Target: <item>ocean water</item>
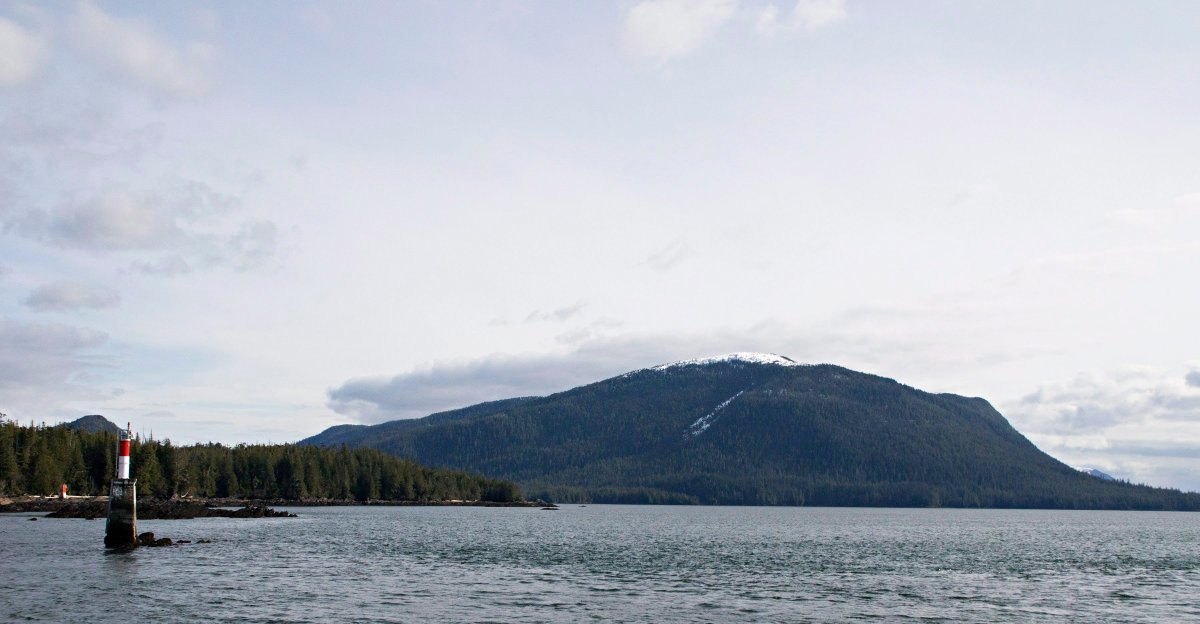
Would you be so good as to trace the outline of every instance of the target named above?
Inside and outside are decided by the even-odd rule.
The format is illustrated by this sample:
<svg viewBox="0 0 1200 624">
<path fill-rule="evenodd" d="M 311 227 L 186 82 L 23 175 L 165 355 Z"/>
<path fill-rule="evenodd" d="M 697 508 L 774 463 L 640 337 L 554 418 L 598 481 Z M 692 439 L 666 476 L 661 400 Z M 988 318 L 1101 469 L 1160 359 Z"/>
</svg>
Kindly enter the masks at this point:
<svg viewBox="0 0 1200 624">
<path fill-rule="evenodd" d="M 568 505 L 557 511 L 516 508 L 382 507 L 293 508 L 301 517 L 286 519 L 209 519 L 139 522 L 139 529 L 175 539 L 210 539 L 214 542 L 107 555 L 102 547 L 104 521 L 29 519 L 33 514 L 0 515 L 0 617 L 7 621 L 117 622 L 148 621 L 285 622 L 734 622 L 944 621 L 949 622 L 1200 622 L 1200 514 L 1134 512 L 704 507 Z"/>
</svg>

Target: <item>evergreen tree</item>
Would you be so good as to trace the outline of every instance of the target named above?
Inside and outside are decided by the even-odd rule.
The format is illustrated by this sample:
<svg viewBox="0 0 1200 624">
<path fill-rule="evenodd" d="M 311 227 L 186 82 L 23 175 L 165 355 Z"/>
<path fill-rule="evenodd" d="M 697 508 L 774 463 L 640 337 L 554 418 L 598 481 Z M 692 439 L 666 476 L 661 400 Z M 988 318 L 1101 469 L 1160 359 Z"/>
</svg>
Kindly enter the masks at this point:
<svg viewBox="0 0 1200 624">
<path fill-rule="evenodd" d="M 164 497 L 176 495 L 236 497 L 283 497 L 294 500 L 308 497 L 409 500 L 456 499 L 519 500 L 517 486 L 457 471 L 432 470 L 372 449 L 321 449 L 309 446 L 281 445 L 240 445 L 231 449 L 218 444 L 178 447 L 166 442 L 137 439 L 131 447 L 131 476 L 137 480 L 142 497 Z M 111 433 L 78 431 L 63 428 L 25 427 L 6 422 L 0 424 L 0 493 L 56 493 L 66 477 L 74 493 L 105 493 L 113 472 L 116 439 Z M 22 473 L 23 459 L 28 472 Z"/>
<path fill-rule="evenodd" d="M 63 470 L 56 456 L 51 450 L 46 439 L 42 437 L 37 448 L 33 453 L 30 459 L 30 474 L 28 482 L 28 489 L 32 494 L 51 495 L 57 493 L 63 482 Z"/>
<path fill-rule="evenodd" d="M 223 449 L 220 460 L 220 467 L 217 475 L 216 484 L 216 496 L 221 497 L 235 497 L 241 495 L 241 490 L 234 467 L 233 456 L 232 452 Z"/>
<path fill-rule="evenodd" d="M 0 494 L 15 494 L 19 480 L 19 471 L 15 448 L 15 433 L 17 426 L 0 420 Z"/>
<path fill-rule="evenodd" d="M 131 449 L 131 477 L 136 478 L 139 495 L 160 498 L 167 496 L 167 488 L 163 478 L 157 452 L 158 444 L 151 442 L 137 444 L 136 449 Z"/>
</svg>

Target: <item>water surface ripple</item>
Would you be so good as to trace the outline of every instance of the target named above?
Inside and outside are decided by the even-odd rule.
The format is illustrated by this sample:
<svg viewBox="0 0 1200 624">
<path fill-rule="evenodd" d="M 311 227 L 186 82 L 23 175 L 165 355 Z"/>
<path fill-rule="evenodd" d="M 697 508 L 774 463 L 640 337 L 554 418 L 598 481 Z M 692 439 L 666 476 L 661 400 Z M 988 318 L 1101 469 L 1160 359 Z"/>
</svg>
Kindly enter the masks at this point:
<svg viewBox="0 0 1200 624">
<path fill-rule="evenodd" d="M 30 514 L 0 515 L 0 617 L 15 621 L 127 622 L 126 609 L 149 621 L 292 622 L 542 621 L 729 622 L 927 621 L 932 622 L 1200 622 L 1200 514 L 1131 512 L 616 506 L 591 505 L 551 512 L 532 509 L 413 507 L 294 508 L 295 519 L 208 519 L 140 522 L 138 528 L 176 539 L 210 538 L 215 542 L 106 555 L 102 548 L 103 521 L 41 519 L 29 523 Z"/>
</svg>

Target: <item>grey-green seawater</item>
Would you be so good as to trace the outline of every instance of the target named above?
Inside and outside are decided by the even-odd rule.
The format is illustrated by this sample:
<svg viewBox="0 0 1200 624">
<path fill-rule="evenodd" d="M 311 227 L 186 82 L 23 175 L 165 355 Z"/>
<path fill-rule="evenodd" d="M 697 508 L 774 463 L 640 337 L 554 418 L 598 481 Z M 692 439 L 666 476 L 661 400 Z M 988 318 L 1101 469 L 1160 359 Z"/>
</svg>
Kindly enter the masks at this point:
<svg viewBox="0 0 1200 624">
<path fill-rule="evenodd" d="M 102 548 L 103 521 L 41 519 L 30 523 L 30 514 L 0 516 L 0 618 L 10 620 L 93 622 L 174 621 L 265 622 L 569 622 L 590 621 L 671 622 L 829 622 L 854 620 L 980 622 L 1200 622 L 1200 514 L 1139 512 L 612 506 L 565 506 L 559 511 L 498 508 L 395 507 L 295 508 L 297 519 L 142 521 L 138 528 L 176 539 L 211 538 L 214 542 L 107 555 Z"/>
</svg>

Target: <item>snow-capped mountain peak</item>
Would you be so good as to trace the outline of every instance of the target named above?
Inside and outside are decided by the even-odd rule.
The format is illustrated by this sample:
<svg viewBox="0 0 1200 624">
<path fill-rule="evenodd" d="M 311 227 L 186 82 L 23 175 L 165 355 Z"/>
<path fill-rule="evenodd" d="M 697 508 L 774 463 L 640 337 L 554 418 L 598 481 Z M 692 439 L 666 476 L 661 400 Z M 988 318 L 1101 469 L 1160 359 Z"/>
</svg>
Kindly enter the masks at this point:
<svg viewBox="0 0 1200 624">
<path fill-rule="evenodd" d="M 799 366 L 803 365 L 789 358 L 775 354 L 748 352 L 739 352 L 724 355 L 680 361 L 656 366 L 649 370 L 665 370 L 678 367 L 727 363 L 760 364 L 786 366 Z"/>
</svg>

